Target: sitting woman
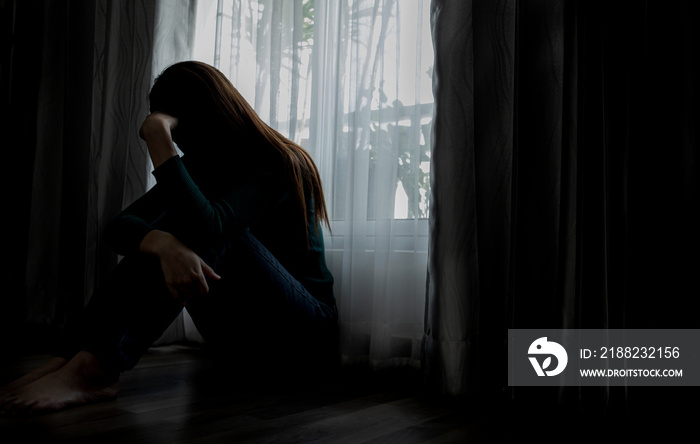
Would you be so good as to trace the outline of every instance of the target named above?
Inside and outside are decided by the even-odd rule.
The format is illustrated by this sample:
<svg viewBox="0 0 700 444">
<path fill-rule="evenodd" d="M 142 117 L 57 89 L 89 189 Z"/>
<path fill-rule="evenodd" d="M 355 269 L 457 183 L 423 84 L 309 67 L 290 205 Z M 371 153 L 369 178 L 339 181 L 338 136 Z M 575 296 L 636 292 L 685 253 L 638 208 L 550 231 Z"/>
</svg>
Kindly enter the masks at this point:
<svg viewBox="0 0 700 444">
<path fill-rule="evenodd" d="M 333 279 L 325 264 L 322 223 L 329 224 L 317 167 L 307 152 L 265 124 L 223 74 L 211 66 L 197 62 L 182 62 L 169 67 L 157 79 L 149 95 L 151 113 L 139 129 L 153 162 L 156 185 L 112 220 L 106 228 L 105 242 L 124 258 L 91 298 L 80 321 L 66 329 L 66 339 L 60 352 L 43 366 L 5 387 L 0 398 L 0 412 L 7 414 L 50 411 L 116 397 L 120 373 L 131 368 L 186 306 L 202 337 L 244 376 L 301 375 L 312 379 L 329 374 L 337 364 L 337 311 L 333 294 Z M 174 142 L 184 155 L 179 157 Z"/>
</svg>

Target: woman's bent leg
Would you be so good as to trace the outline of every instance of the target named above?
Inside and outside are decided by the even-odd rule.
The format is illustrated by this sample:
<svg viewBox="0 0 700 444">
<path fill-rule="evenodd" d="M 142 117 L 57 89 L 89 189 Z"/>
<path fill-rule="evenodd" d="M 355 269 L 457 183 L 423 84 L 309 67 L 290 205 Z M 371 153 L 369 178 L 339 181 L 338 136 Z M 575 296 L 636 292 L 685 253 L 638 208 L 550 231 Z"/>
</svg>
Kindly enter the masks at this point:
<svg viewBox="0 0 700 444">
<path fill-rule="evenodd" d="M 69 358 L 81 350 L 89 351 L 99 358 L 106 367 L 118 372 L 126 371 L 132 368 L 155 340 L 157 340 L 182 310 L 182 306 L 171 297 L 165 284 L 159 262 L 155 258 L 144 255 L 136 255 L 132 257 L 125 257 L 95 293 L 85 308 L 79 320 L 66 328 L 66 339 L 58 355 Z"/>
<path fill-rule="evenodd" d="M 158 262 L 146 256 L 138 256 L 131 258 L 125 258 L 90 300 L 79 321 L 69 326 L 66 339 L 59 354 L 60 358 L 54 358 L 49 364 L 19 380 L 15 387 L 11 387 L 0 396 L 0 415 L 36 413 L 57 410 L 76 405 L 111 399 L 118 393 L 119 373 L 132 367 L 153 342 L 159 337 L 181 310 L 180 304 L 170 297 L 164 283 Z"/>
<path fill-rule="evenodd" d="M 334 303 L 326 304 L 313 297 L 251 233 L 245 231 L 240 238 L 229 243 L 216 265 L 217 272 L 223 278 L 210 284 L 210 293 L 187 302 L 187 308 L 202 336 L 219 351 L 227 355 L 229 361 L 244 374 L 264 377 L 289 376 L 309 376 L 314 379 L 328 374 L 338 364 L 337 311 Z"/>
</svg>

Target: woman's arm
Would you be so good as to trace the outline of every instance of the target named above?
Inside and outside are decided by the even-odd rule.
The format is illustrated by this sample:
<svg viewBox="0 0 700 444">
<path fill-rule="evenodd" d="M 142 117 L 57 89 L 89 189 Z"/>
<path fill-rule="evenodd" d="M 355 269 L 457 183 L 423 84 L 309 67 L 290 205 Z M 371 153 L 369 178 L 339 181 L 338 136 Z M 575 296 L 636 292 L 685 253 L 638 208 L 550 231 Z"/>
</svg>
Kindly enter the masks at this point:
<svg viewBox="0 0 700 444">
<path fill-rule="evenodd" d="M 105 242 L 114 251 L 119 254 L 128 255 L 139 251 L 140 243 L 147 234 L 154 229 L 153 222 L 164 214 L 166 210 L 163 197 L 160 187 L 157 185 L 150 190 L 122 211 L 107 224 L 104 235 Z M 172 139 L 171 132 L 177 125 L 177 119 L 164 113 L 154 113 L 146 117 L 140 128 L 139 134 L 146 142 L 152 162 L 156 168 L 169 159 L 177 155 Z"/>
<path fill-rule="evenodd" d="M 141 252 L 153 255 L 159 258 L 167 287 L 174 298 L 184 305 L 187 300 L 195 296 L 208 293 L 209 289 L 206 277 L 217 280 L 221 277 L 196 254 L 171 234 L 160 230 L 151 230 L 143 239 L 140 245 Z"/>
<path fill-rule="evenodd" d="M 245 228 L 264 213 L 265 209 L 276 204 L 285 196 L 275 176 L 268 173 L 251 174 L 244 172 L 248 180 L 223 180 L 232 185 L 212 191 L 211 195 L 205 195 L 195 183 L 174 147 L 171 131 L 177 126 L 177 119 L 162 113 L 155 113 L 148 116 L 141 127 L 140 134 L 147 144 L 150 156 L 155 167 L 153 173 L 157 180 L 156 186 L 119 215 L 111 231 L 116 239 L 122 239 L 119 246 L 128 251 L 139 251 L 159 258 L 167 286 L 173 297 L 183 303 L 191 297 L 208 292 L 207 278 L 219 279 L 218 275 L 190 248 L 191 241 L 200 246 L 234 235 L 236 231 Z M 164 231 L 147 220 L 164 214 L 172 233 Z M 232 170 L 230 177 L 237 178 Z"/>
<path fill-rule="evenodd" d="M 126 256 L 139 252 L 140 243 L 148 233 L 156 228 L 157 221 L 165 213 L 165 208 L 160 187 L 156 185 L 110 220 L 106 226 L 103 236 L 104 241 L 109 248 L 118 254 Z"/>
<path fill-rule="evenodd" d="M 207 174 L 218 174 L 218 189 L 209 189 L 206 195 L 199 188 L 188 171 L 187 162 L 178 156 L 174 146 L 171 132 L 178 126 L 178 119 L 163 113 L 153 113 L 146 118 L 140 130 L 141 137 L 146 141 L 151 158 L 155 167 L 153 173 L 161 190 L 162 203 L 169 215 L 170 220 L 176 220 L 180 231 L 177 235 L 181 240 L 205 245 L 225 238 L 229 238 L 237 232 L 248 227 L 256 220 L 263 216 L 266 210 L 278 204 L 285 197 L 286 192 L 280 181 L 281 174 L 270 171 L 271 165 L 254 165 L 237 165 L 221 164 L 221 159 L 198 157 L 199 169 L 203 167 L 202 162 L 209 162 L 204 168 L 204 180 Z M 232 145 L 222 149 L 233 149 Z M 243 149 L 254 149 L 257 147 L 247 147 Z"/>
<path fill-rule="evenodd" d="M 120 254 L 127 255 L 139 252 L 156 256 L 160 262 L 166 284 L 172 296 L 184 305 L 186 300 L 198 295 L 207 293 L 209 289 L 206 278 L 217 280 L 221 278 L 191 249 L 185 245 L 173 234 L 157 229 L 160 224 L 156 222 L 165 212 L 161 188 L 157 185 L 143 196 L 127 207 L 108 224 L 105 231 L 105 241 L 112 250 Z"/>
<path fill-rule="evenodd" d="M 139 132 L 140 137 L 146 142 L 150 157 L 155 168 L 157 168 L 168 159 L 178 155 L 172 139 L 172 132 L 176 127 L 178 123 L 178 118 L 158 111 L 147 116 L 142 125 Z"/>
</svg>

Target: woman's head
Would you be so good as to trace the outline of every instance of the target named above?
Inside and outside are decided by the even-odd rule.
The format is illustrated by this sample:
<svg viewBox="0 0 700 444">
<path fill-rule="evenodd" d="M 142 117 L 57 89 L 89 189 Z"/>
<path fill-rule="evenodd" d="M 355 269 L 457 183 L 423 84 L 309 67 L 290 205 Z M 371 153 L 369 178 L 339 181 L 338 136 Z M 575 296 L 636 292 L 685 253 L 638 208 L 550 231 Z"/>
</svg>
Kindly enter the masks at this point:
<svg viewBox="0 0 700 444">
<path fill-rule="evenodd" d="M 149 95 L 150 112 L 160 111 L 177 117 L 179 122 L 173 135 L 179 145 L 190 145 L 197 140 L 210 142 L 212 138 L 229 137 L 234 134 L 238 138 L 246 139 L 256 134 L 255 121 L 257 117 L 250 106 L 225 76 L 217 69 L 207 64 L 195 61 L 188 61 L 175 64 L 167 68 L 156 80 Z"/>
<path fill-rule="evenodd" d="M 187 61 L 171 65 L 157 78 L 149 94 L 150 112 L 165 112 L 179 119 L 172 137 L 184 153 L 197 152 L 204 157 L 213 156 L 234 159 L 237 163 L 254 162 L 268 162 L 282 165 L 285 175 L 295 191 L 300 211 L 303 215 L 304 231 L 308 223 L 305 193 L 309 190 L 314 202 L 313 208 L 315 223 L 328 220 L 322 188 L 317 169 L 310 155 L 301 147 L 288 139 L 266 124 L 225 76 L 217 69 L 205 63 L 194 61 Z"/>
</svg>

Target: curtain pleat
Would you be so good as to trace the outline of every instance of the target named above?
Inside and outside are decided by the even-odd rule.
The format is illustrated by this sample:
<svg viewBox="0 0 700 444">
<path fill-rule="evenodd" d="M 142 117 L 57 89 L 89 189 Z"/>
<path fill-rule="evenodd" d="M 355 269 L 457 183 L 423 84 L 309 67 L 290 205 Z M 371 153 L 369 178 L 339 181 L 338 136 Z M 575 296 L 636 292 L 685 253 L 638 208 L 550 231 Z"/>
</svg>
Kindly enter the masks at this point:
<svg viewBox="0 0 700 444">
<path fill-rule="evenodd" d="M 37 137 L 33 167 L 30 222 L 28 229 L 27 262 L 25 277 L 27 322 L 35 325 L 60 326 L 70 317 L 78 315 L 100 281 L 116 264 L 117 256 L 103 247 L 100 240 L 103 227 L 112 216 L 145 191 L 148 171 L 148 155 L 137 134 L 140 123 L 146 114 L 146 99 L 151 80 L 151 65 L 155 0 L 141 0 L 114 2 L 105 0 L 96 2 L 42 2 L 43 16 L 35 17 L 44 35 L 43 43 L 37 55 L 42 61 L 37 110 Z"/>
<path fill-rule="evenodd" d="M 57 299 L 60 261 L 56 247 L 59 243 L 60 234 L 59 227 L 55 222 L 60 215 L 62 171 L 61 152 L 62 147 L 65 94 L 63 87 L 65 80 L 65 31 L 67 24 L 67 12 L 59 4 L 53 3 L 42 8 L 40 19 L 47 24 L 42 42 L 43 46 L 54 42 L 58 48 L 52 51 L 47 51 L 41 66 L 42 75 L 40 80 L 37 110 L 37 137 L 33 167 L 31 203 L 27 252 L 27 303 L 28 321 L 42 324 L 53 318 Z M 83 260 L 79 260 L 76 266 L 80 267 Z"/>
<path fill-rule="evenodd" d="M 698 43 L 689 2 L 463 1 L 432 0 L 431 17 L 435 57 L 433 83 L 435 102 L 432 148 L 432 202 L 430 220 L 429 283 L 427 292 L 424 343 L 424 367 L 428 382 L 442 392 L 454 394 L 477 393 L 497 399 L 577 403 L 599 407 L 628 406 L 638 391 L 617 387 L 559 389 L 507 387 L 507 329 L 512 328 L 693 328 L 699 302 L 686 296 L 699 290 L 692 271 L 698 264 L 697 255 L 685 255 L 699 247 L 697 229 L 698 187 L 696 130 L 698 126 L 697 57 L 692 45 Z"/>
<path fill-rule="evenodd" d="M 473 102 L 474 88 L 472 83 L 474 62 L 473 11 L 469 2 L 440 3 L 434 1 L 431 6 L 431 17 L 435 55 L 435 66 L 433 76 L 435 107 L 433 126 L 430 230 L 429 259 L 429 296 L 427 300 L 424 343 L 426 360 L 424 366 L 426 373 L 450 393 L 457 393 L 465 389 L 468 378 L 468 372 L 476 371 L 476 361 L 469 361 L 474 355 L 475 337 L 479 331 L 477 312 L 479 308 L 478 264 L 476 260 L 476 212 L 474 162 L 474 116 Z"/>
<path fill-rule="evenodd" d="M 105 223 L 125 206 L 140 196 L 147 188 L 150 159 L 138 136 L 138 129 L 147 112 L 146 100 L 150 85 L 155 2 L 134 2 L 122 4 L 102 1 L 96 3 L 95 19 L 96 27 L 94 38 L 94 59 L 91 101 L 92 118 L 91 122 L 90 159 L 86 171 L 89 177 L 86 189 L 88 214 L 87 241 L 87 257 L 96 259 L 87 261 L 86 274 L 85 303 L 99 283 L 99 277 L 111 271 L 115 263 L 115 255 L 102 245 L 101 238 Z"/>
</svg>

